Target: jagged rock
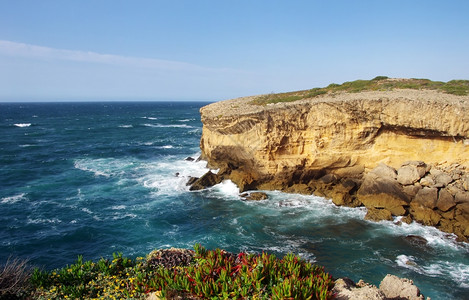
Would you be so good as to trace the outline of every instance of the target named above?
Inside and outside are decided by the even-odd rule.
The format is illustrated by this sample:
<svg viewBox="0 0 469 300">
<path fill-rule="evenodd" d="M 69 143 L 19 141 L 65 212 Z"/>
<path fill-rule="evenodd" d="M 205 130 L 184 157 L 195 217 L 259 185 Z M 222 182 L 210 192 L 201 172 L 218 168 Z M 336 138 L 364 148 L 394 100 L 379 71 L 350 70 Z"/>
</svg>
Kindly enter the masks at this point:
<svg viewBox="0 0 469 300">
<path fill-rule="evenodd" d="M 368 299 L 366 300 L 385 300 L 384 292 L 382 292 L 375 286 L 367 284 L 361 281 L 356 285 L 353 281 L 348 278 L 341 278 L 336 281 L 333 290 L 332 290 L 335 295 L 334 299 L 341 300 Z"/>
<path fill-rule="evenodd" d="M 432 209 L 423 206 L 417 202 L 413 201 L 410 205 L 410 212 L 412 215 L 413 219 L 425 225 L 430 226 L 434 226 L 438 224 L 441 219 L 441 215 L 440 215 Z"/>
<path fill-rule="evenodd" d="M 430 175 L 428 175 L 426 176 L 422 178 L 421 177 L 420 183 L 422 186 L 427 187 L 433 186 L 435 183 L 435 182 L 432 176 Z"/>
<path fill-rule="evenodd" d="M 437 208 L 444 212 L 445 212 L 457 205 L 456 204 L 455 200 L 454 202 L 454 198 L 451 194 L 447 189 L 441 189 L 438 194 L 438 199 L 436 204 Z"/>
<path fill-rule="evenodd" d="M 406 210 L 402 207 L 408 205 L 409 200 L 406 194 L 402 191 L 401 187 L 396 181 L 379 177 L 372 173 L 368 173 L 365 177 L 361 186 L 357 193 L 358 200 L 362 202 L 367 208 L 385 208 L 391 212 L 392 214 L 397 216 L 405 214 Z"/>
<path fill-rule="evenodd" d="M 266 193 L 262 192 L 252 192 L 243 197 L 246 200 L 257 201 L 264 200 L 268 199 L 268 195 Z M 244 193 L 243 195 L 245 195 Z"/>
<path fill-rule="evenodd" d="M 379 163 L 377 167 L 372 170 L 371 172 L 379 177 L 384 178 L 396 179 L 397 177 L 397 173 L 395 169 L 391 167 L 386 165 L 383 163 Z"/>
<path fill-rule="evenodd" d="M 365 215 L 365 219 L 368 220 L 375 221 L 377 222 L 383 220 L 392 221 L 392 214 L 389 210 L 385 209 L 380 209 L 371 207 L 367 209 L 367 214 Z"/>
<path fill-rule="evenodd" d="M 453 181 L 452 177 L 449 175 L 445 173 L 442 173 L 435 176 L 435 184 L 438 185 L 442 186 L 446 186 Z"/>
<path fill-rule="evenodd" d="M 419 289 L 413 283 L 413 281 L 405 278 L 400 278 L 394 275 L 387 274 L 380 284 L 379 288 L 383 293 L 387 299 L 400 299 L 419 300 L 423 300 L 424 296 L 421 294 Z"/>
<path fill-rule="evenodd" d="M 402 217 L 400 221 L 407 224 L 411 224 L 413 220 L 413 219 L 411 215 L 407 215 L 403 217 Z"/>
<path fill-rule="evenodd" d="M 413 184 L 421 179 L 421 178 L 425 173 L 422 174 L 422 168 L 425 170 L 423 167 L 420 167 L 413 165 L 405 165 L 403 166 L 397 170 L 397 180 L 400 184 L 405 185 L 409 185 Z"/>
<path fill-rule="evenodd" d="M 418 191 L 422 189 L 422 186 L 419 184 L 414 184 L 416 185 L 411 185 L 405 186 L 403 187 L 403 191 L 407 196 L 408 194 L 409 198 L 414 198 L 418 192 Z"/>
<path fill-rule="evenodd" d="M 455 199 L 456 203 L 469 203 L 469 192 L 457 191 L 455 195 Z"/>
<path fill-rule="evenodd" d="M 425 207 L 432 209 L 436 207 L 436 205 L 438 197 L 438 190 L 439 189 L 433 188 L 424 187 L 423 189 L 419 190 L 414 199 L 413 202 L 417 202 Z"/>
<path fill-rule="evenodd" d="M 201 177 L 196 180 L 191 184 L 190 189 L 191 191 L 200 190 L 213 186 L 221 182 L 222 178 L 216 174 L 212 173 L 213 172 L 209 171 Z"/>
<path fill-rule="evenodd" d="M 186 159 L 185 157 L 185 161 L 192 161 L 190 162 L 195 161 L 195 159 L 191 157 L 187 157 Z"/>
<path fill-rule="evenodd" d="M 193 176 L 189 177 L 189 179 L 186 184 L 186 186 L 190 186 L 196 181 L 200 178 L 198 177 L 191 177 Z"/>
<path fill-rule="evenodd" d="M 335 174 L 329 173 L 320 178 L 319 180 L 326 184 L 336 183 L 338 179 L 338 178 Z"/>
</svg>

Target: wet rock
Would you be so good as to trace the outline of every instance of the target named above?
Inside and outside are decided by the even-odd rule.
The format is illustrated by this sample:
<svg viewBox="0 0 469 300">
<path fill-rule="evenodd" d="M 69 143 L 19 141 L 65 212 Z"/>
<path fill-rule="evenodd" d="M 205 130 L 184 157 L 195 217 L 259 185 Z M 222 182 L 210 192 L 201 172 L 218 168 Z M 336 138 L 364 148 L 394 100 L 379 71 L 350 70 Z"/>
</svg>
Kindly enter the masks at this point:
<svg viewBox="0 0 469 300">
<path fill-rule="evenodd" d="M 190 162 L 195 161 L 195 159 L 191 157 L 187 157 L 186 156 L 185 161 L 192 161 Z"/>
<path fill-rule="evenodd" d="M 191 177 L 193 176 L 189 177 L 189 179 L 186 184 L 186 186 L 190 186 L 191 185 L 200 178 L 198 177 Z"/>
<path fill-rule="evenodd" d="M 196 180 L 191 184 L 190 189 L 191 191 L 200 190 L 213 186 L 221 182 L 222 178 L 216 174 L 212 173 L 213 172 L 209 171 L 201 177 Z"/>
<path fill-rule="evenodd" d="M 381 209 L 375 208 L 371 207 L 373 208 L 368 208 L 367 214 L 365 215 L 365 219 L 377 222 L 383 220 L 392 221 L 392 214 L 389 210 L 385 209 Z"/>
<path fill-rule="evenodd" d="M 400 221 L 407 224 L 411 224 L 413 220 L 413 219 L 411 215 L 407 215 L 403 217 L 402 217 Z"/>
<path fill-rule="evenodd" d="M 408 235 L 405 237 L 406 241 L 407 241 L 412 244 L 418 246 L 426 246 L 428 242 L 426 239 L 420 236 L 414 235 Z"/>
<path fill-rule="evenodd" d="M 420 292 L 417 286 L 414 285 L 412 280 L 404 278 L 400 278 L 396 276 L 388 274 L 381 282 L 379 288 L 387 299 L 398 299 L 421 300 L 425 298 Z"/>
<path fill-rule="evenodd" d="M 255 201 L 259 201 L 268 199 L 268 195 L 266 193 L 262 192 L 252 192 L 242 198 L 246 199 L 244 200 Z M 245 194 L 247 194 L 246 192 Z"/>
</svg>

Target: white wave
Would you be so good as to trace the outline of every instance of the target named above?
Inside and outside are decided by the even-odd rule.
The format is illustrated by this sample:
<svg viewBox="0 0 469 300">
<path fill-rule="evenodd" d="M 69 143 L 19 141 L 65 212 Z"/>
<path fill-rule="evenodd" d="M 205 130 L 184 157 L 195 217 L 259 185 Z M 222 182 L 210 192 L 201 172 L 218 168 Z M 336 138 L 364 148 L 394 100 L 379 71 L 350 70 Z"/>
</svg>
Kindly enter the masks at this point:
<svg viewBox="0 0 469 300">
<path fill-rule="evenodd" d="M 86 208 L 82 208 L 81 210 L 86 213 L 90 214 L 94 214 L 93 213 L 90 209 Z"/>
<path fill-rule="evenodd" d="M 237 185 L 230 180 L 224 180 L 224 181 L 212 187 L 211 190 L 225 198 L 227 197 L 232 198 L 240 199 L 239 194 L 239 189 Z"/>
<path fill-rule="evenodd" d="M 57 224 L 62 222 L 61 220 L 57 218 L 47 219 L 32 219 L 28 218 L 27 223 L 30 224 Z"/>
<path fill-rule="evenodd" d="M 118 176 L 123 175 L 128 168 L 134 166 L 134 162 L 129 160 L 124 159 L 104 158 L 99 159 L 77 159 L 74 163 L 74 167 L 80 170 L 93 173 L 97 177 L 101 176 L 105 177 Z"/>
<path fill-rule="evenodd" d="M 124 128 L 133 128 L 133 125 L 120 125 L 117 127 Z"/>
<path fill-rule="evenodd" d="M 171 149 L 175 147 L 171 145 L 165 145 L 158 148 L 167 149 Z"/>
<path fill-rule="evenodd" d="M 31 144 L 22 144 L 24 145 L 19 145 L 19 147 L 24 148 L 31 147 L 35 146 Z"/>
<path fill-rule="evenodd" d="M 112 206 L 111 209 L 114 210 L 122 210 L 126 209 L 126 206 L 124 205 L 115 205 L 117 206 Z"/>
<path fill-rule="evenodd" d="M 378 223 L 372 223 L 380 225 L 375 231 L 376 235 L 385 234 L 390 234 L 396 236 L 400 236 L 415 235 L 423 237 L 427 240 L 427 245 L 434 248 L 460 250 L 464 249 L 469 252 L 469 244 L 456 243 L 456 235 L 443 232 L 432 226 L 426 226 L 413 221 L 411 224 L 400 222 L 402 217 L 397 217 L 392 221 L 381 221 Z"/>
<path fill-rule="evenodd" d="M 21 127 L 27 127 L 31 126 L 31 123 L 15 123 L 14 126 Z"/>
<path fill-rule="evenodd" d="M 20 194 L 8 197 L 5 197 L 1 199 L 0 203 L 5 204 L 12 204 L 22 200 L 26 200 L 27 198 L 25 196 L 26 194 L 24 193 L 22 193 Z"/>
<path fill-rule="evenodd" d="M 194 120 L 196 119 L 184 119 L 180 120 L 177 121 L 181 122 L 189 122 Z"/>
<path fill-rule="evenodd" d="M 156 120 L 159 118 L 153 117 L 147 117 L 145 116 L 140 118 L 152 120 Z"/>
<path fill-rule="evenodd" d="M 113 217 L 112 219 L 114 220 L 118 220 L 127 218 L 131 218 L 132 219 L 137 217 L 137 215 L 135 214 L 124 214 L 122 215 L 118 215 Z"/>
<path fill-rule="evenodd" d="M 157 128 L 193 128 L 195 127 L 191 126 L 184 124 L 152 124 L 146 123 L 142 126 Z"/>
<path fill-rule="evenodd" d="M 179 193 L 188 191 L 189 187 L 186 184 L 190 177 L 200 177 L 206 173 L 209 169 L 206 166 L 206 162 L 202 161 L 188 161 L 169 157 L 165 160 L 159 161 L 154 163 L 146 164 L 142 166 L 145 170 L 144 175 L 137 179 L 144 187 L 152 189 L 156 194 L 169 195 L 179 194 Z"/>
<path fill-rule="evenodd" d="M 396 262 L 398 266 L 417 272 L 417 273 L 431 277 L 449 277 L 453 280 L 458 283 L 460 287 L 465 288 L 469 288 L 469 265 L 457 262 L 443 261 L 439 260 L 430 262 L 426 264 L 422 263 L 413 256 L 408 256 L 403 254 L 396 257 Z"/>
</svg>

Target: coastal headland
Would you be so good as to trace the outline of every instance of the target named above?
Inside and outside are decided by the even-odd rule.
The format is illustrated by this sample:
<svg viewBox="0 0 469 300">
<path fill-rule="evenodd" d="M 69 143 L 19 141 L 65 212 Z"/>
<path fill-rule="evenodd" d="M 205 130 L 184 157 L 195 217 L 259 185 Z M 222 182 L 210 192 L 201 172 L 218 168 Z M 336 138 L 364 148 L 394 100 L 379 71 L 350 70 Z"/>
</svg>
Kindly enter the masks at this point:
<svg viewBox="0 0 469 300">
<path fill-rule="evenodd" d="M 461 80 L 445 83 L 414 79 L 391 79 L 383 76 L 374 79 L 348 82 L 342 85 L 332 84 L 326 88 L 288 93 L 246 97 L 218 102 L 206 106 L 200 109 L 203 129 L 200 145 L 203 159 L 208 161 L 209 168 L 219 169 L 217 174 L 210 173 L 203 176 L 207 186 L 230 178 L 242 191 L 253 190 L 279 190 L 287 192 L 319 195 L 331 199 L 336 205 L 365 206 L 368 210 L 367 218 L 373 220 L 391 220 L 396 216 L 400 216 L 400 222 L 416 222 L 436 227 L 445 232 L 456 234 L 461 241 L 468 241 L 469 235 L 469 95 L 469 81 Z M 199 180 L 191 188 L 198 189 L 204 186 Z"/>
</svg>

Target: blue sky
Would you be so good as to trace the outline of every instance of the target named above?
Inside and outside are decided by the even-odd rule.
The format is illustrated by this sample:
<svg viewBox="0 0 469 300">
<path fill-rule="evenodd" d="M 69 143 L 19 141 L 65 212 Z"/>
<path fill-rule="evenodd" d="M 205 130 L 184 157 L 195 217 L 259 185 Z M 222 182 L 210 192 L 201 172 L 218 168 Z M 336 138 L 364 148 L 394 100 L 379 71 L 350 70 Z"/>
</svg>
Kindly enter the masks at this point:
<svg viewBox="0 0 469 300">
<path fill-rule="evenodd" d="M 215 1 L 194 0 L 180 1 L 152 1 L 86 0 L 76 1 L 46 0 L 38 1 L 0 0 L 0 101 L 137 100 L 220 100 L 249 95 L 305 89 L 359 79 L 370 79 L 376 76 L 427 78 L 434 80 L 469 79 L 469 1 L 417 1 L 379 1 L 327 0 L 321 1 L 263 1 L 259 0 Z"/>
</svg>

